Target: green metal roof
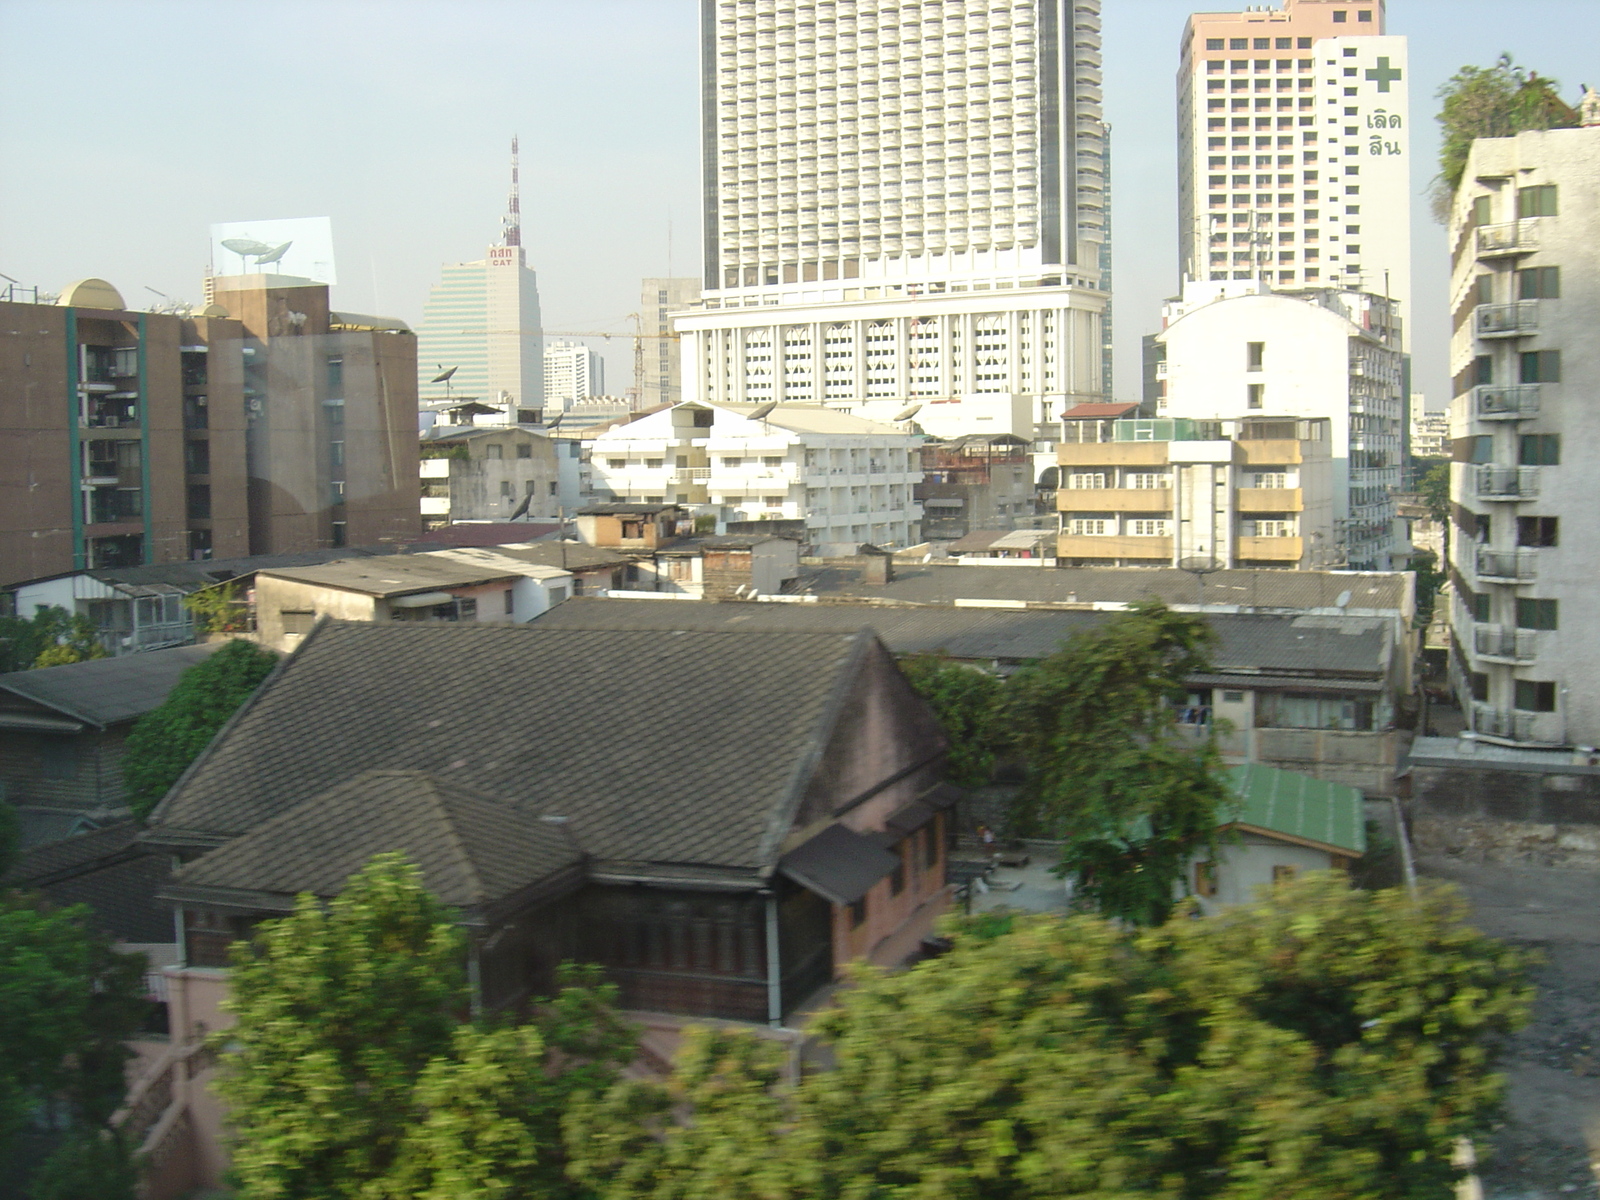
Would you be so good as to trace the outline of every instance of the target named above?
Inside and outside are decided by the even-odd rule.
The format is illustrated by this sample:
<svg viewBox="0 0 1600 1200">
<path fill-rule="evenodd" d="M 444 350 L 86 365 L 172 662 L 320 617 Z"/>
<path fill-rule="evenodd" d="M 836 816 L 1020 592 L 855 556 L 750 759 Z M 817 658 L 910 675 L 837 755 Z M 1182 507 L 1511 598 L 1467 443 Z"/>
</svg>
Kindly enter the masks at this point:
<svg viewBox="0 0 1600 1200">
<path fill-rule="evenodd" d="M 1366 846 L 1363 794 L 1358 788 L 1316 779 L 1306 775 L 1259 764 L 1249 764 L 1228 768 L 1229 783 L 1239 802 L 1232 820 L 1239 824 L 1333 847 L 1354 855 L 1364 854 Z"/>
</svg>

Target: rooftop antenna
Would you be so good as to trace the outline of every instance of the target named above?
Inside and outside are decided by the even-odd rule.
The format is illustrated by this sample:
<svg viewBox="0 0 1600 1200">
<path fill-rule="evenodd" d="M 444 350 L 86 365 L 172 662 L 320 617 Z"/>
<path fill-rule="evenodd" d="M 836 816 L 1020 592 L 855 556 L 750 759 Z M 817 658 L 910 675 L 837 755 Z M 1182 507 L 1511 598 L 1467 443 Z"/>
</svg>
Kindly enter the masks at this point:
<svg viewBox="0 0 1600 1200">
<path fill-rule="evenodd" d="M 511 145 L 511 188 L 508 203 L 508 210 L 503 222 L 503 244 L 508 247 L 521 247 L 519 167 L 519 138 L 514 134 Z"/>
<path fill-rule="evenodd" d="M 430 380 L 430 384 L 445 383 L 448 403 L 452 396 L 451 379 L 459 368 L 455 365 L 448 369 L 443 369 L 443 364 L 435 364 L 440 368 L 442 373 Z"/>
</svg>

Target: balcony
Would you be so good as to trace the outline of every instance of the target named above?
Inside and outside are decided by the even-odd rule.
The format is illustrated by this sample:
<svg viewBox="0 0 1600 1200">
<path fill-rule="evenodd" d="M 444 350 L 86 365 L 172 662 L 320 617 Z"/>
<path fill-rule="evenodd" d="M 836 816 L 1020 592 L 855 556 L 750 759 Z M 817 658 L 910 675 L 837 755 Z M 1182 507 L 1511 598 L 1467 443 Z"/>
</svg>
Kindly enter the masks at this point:
<svg viewBox="0 0 1600 1200">
<path fill-rule="evenodd" d="M 1483 660 L 1510 664 L 1529 663 L 1535 659 L 1537 649 L 1536 636 L 1533 631 L 1513 629 L 1495 625 L 1475 625 L 1474 630 L 1474 648 L 1477 656 Z"/>
<path fill-rule="evenodd" d="M 1304 511 L 1303 491 L 1299 488 L 1240 488 L 1237 492 L 1237 511 L 1241 513 L 1297 513 Z"/>
<path fill-rule="evenodd" d="M 449 458 L 424 458 L 419 461 L 419 477 L 423 479 L 448 479 L 450 462 Z"/>
<path fill-rule="evenodd" d="M 1477 306 L 1474 310 L 1474 328 L 1477 338 L 1517 337 L 1530 335 L 1538 329 L 1538 301 L 1531 300 L 1504 304 L 1487 304 Z"/>
<path fill-rule="evenodd" d="M 1479 546 L 1476 551 L 1475 574 L 1480 581 L 1517 584 L 1534 581 L 1537 574 L 1537 551 L 1530 549 L 1506 550 L 1495 550 Z"/>
<path fill-rule="evenodd" d="M 1505 385 L 1481 385 L 1474 388 L 1474 411 L 1481 420 L 1520 420 L 1538 416 L 1540 409 L 1540 383 Z"/>
<path fill-rule="evenodd" d="M 689 467 L 675 469 L 673 473 L 673 481 L 679 484 L 703 483 L 711 478 L 711 467 Z"/>
<path fill-rule="evenodd" d="M 1150 513 L 1167 513 L 1172 509 L 1171 488 L 1113 488 L 1099 489 L 1077 488 L 1060 488 L 1056 493 L 1058 511 Z"/>
<path fill-rule="evenodd" d="M 1472 724 L 1474 732 L 1484 735 L 1518 741 L 1532 741 L 1534 714 L 1492 708 L 1489 704 L 1473 704 L 1472 709 Z"/>
<path fill-rule="evenodd" d="M 1482 500 L 1515 502 L 1536 498 L 1539 493 L 1539 468 L 1490 465 L 1478 465 L 1472 480 L 1474 493 Z"/>
<path fill-rule="evenodd" d="M 1236 559 L 1254 561 L 1298 562 L 1304 557 L 1304 540 L 1299 536 L 1285 537 L 1241 536 L 1237 538 Z"/>
<path fill-rule="evenodd" d="M 1481 226 L 1475 230 L 1475 247 L 1478 258 L 1486 258 L 1522 254 L 1537 250 L 1539 246 L 1538 226 L 1535 220 L 1524 220 Z"/>
</svg>

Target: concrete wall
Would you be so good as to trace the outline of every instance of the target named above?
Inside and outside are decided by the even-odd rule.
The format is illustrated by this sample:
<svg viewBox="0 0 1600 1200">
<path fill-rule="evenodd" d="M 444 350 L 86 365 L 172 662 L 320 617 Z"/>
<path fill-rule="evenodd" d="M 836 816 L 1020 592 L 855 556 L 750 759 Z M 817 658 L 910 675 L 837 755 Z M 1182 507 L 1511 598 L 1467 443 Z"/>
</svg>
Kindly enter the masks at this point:
<svg viewBox="0 0 1600 1200">
<path fill-rule="evenodd" d="M 1195 868 L 1200 859 L 1192 861 L 1188 869 L 1188 887 L 1194 892 L 1203 912 L 1213 914 L 1227 907 L 1252 902 L 1260 890 L 1272 886 L 1274 868 L 1288 868 L 1296 874 L 1329 869 L 1334 863 L 1326 851 L 1279 841 L 1254 834 L 1243 834 L 1238 841 L 1224 844 L 1219 849 L 1214 870 L 1216 893 L 1210 897 L 1199 896 L 1195 891 L 1197 880 Z"/>
<path fill-rule="evenodd" d="M 300 634 L 284 633 L 283 611 L 312 611 L 318 616 L 326 615 L 345 620 L 371 621 L 375 619 L 376 599 L 366 594 L 262 574 L 255 576 L 255 599 L 258 642 L 263 646 L 284 651 L 292 650 L 304 637 Z"/>
<path fill-rule="evenodd" d="M 1451 855 L 1486 862 L 1532 862 L 1549 866 L 1590 869 L 1600 868 L 1600 771 L 1508 770 L 1489 767 L 1444 767 L 1415 765 L 1410 774 L 1411 797 L 1405 805 L 1414 843 L 1419 853 Z"/>
</svg>

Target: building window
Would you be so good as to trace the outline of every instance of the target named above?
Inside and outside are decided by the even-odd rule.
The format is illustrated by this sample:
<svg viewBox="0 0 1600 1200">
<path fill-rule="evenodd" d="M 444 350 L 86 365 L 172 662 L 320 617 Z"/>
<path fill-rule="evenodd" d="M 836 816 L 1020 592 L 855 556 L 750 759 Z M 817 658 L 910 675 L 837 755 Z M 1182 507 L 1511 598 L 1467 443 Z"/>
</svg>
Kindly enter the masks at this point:
<svg viewBox="0 0 1600 1200">
<path fill-rule="evenodd" d="M 1516 709 L 1533 712 L 1556 712 L 1556 686 L 1554 682 L 1544 681 L 1515 680 L 1514 705 Z"/>
<path fill-rule="evenodd" d="M 1204 861 L 1194 863 L 1194 891 L 1196 895 L 1203 897 L 1212 897 L 1216 895 L 1217 889 L 1215 866 L 1212 862 Z"/>
<path fill-rule="evenodd" d="M 1556 185 L 1539 185 L 1535 186 L 1519 188 L 1517 195 L 1517 214 L 1519 219 L 1533 217 L 1558 215 L 1558 204 L 1557 189 Z"/>
<path fill-rule="evenodd" d="M 283 632 L 287 634 L 302 635 L 309 633 L 315 624 L 316 616 L 315 611 L 305 610 L 282 610 L 280 614 Z"/>
<path fill-rule="evenodd" d="M 503 590 L 503 612 L 511 615 L 514 611 L 514 589 L 508 588 Z"/>
<path fill-rule="evenodd" d="M 1560 268 L 1556 266 L 1547 266 L 1517 270 L 1518 299 L 1552 299 L 1560 297 Z"/>
<path fill-rule="evenodd" d="M 1102 473 L 1075 473 L 1068 475 L 1067 488 L 1072 489 L 1104 489 L 1106 485 L 1106 475 Z"/>
<path fill-rule="evenodd" d="M 852 930 L 860 928 L 866 922 L 867 910 L 867 898 L 864 896 L 851 903 L 848 907 L 850 919 L 850 926 Z"/>
<path fill-rule="evenodd" d="M 1206 49 L 1209 51 L 1219 51 L 1225 49 L 1224 39 L 1220 38 L 1208 38 L 1206 41 Z"/>
<path fill-rule="evenodd" d="M 1488 385 L 1493 383 L 1493 357 L 1488 355 L 1475 356 L 1473 370 L 1475 385 Z"/>
<path fill-rule="evenodd" d="M 903 840 L 890 851 L 897 857 L 897 864 L 889 876 L 889 893 L 891 897 L 900 895 L 905 888 L 906 874 L 906 844 Z"/>
<path fill-rule="evenodd" d="M 1291 865 L 1280 865 L 1273 865 L 1272 872 L 1272 881 L 1275 886 L 1292 882 L 1296 876 L 1296 868 Z M 1338 19 L 1342 14 L 1336 13 L 1334 18 Z"/>
<path fill-rule="evenodd" d="M 513 494 L 512 482 L 508 480 L 503 480 L 499 482 L 500 497 L 509 499 Z"/>
<path fill-rule="evenodd" d="M 1518 597 L 1516 601 L 1516 620 L 1518 629 L 1541 630 L 1556 630 L 1558 626 L 1558 601 L 1554 599 L 1542 599 Z"/>
<path fill-rule="evenodd" d="M 190 484 L 187 489 L 187 514 L 190 519 L 208 519 L 211 515 L 211 489 L 209 485 L 201 484 Z"/>
<path fill-rule="evenodd" d="M 516 450 L 518 459 L 531 459 L 533 447 L 531 443 L 518 444 Z"/>
<path fill-rule="evenodd" d="M 344 394 L 343 360 L 341 356 L 331 356 L 326 361 L 327 398 L 342 398 Z"/>
<path fill-rule="evenodd" d="M 1168 536 L 1168 522 L 1160 519 L 1134 519 L 1129 522 L 1129 533 L 1133 536 Z"/>
<path fill-rule="evenodd" d="M 1372 19 L 1372 14 L 1371 10 L 1359 10 L 1357 14 L 1358 22 L 1366 23 L 1370 23 Z"/>
<path fill-rule="evenodd" d="M 1247 389 L 1247 408 L 1254 410 L 1264 409 L 1264 384 L 1248 384 Z"/>
<path fill-rule="evenodd" d="M 1489 678 L 1486 673 L 1474 672 L 1469 675 L 1469 685 L 1472 698 L 1478 702 L 1489 702 Z"/>
<path fill-rule="evenodd" d="M 343 521 L 332 521 L 330 530 L 332 547 L 337 548 L 344 547 L 347 543 L 347 524 Z"/>
<path fill-rule="evenodd" d="M 1261 371 L 1264 367 L 1264 354 L 1265 344 L 1261 342 L 1248 342 L 1247 347 L 1247 371 Z"/>
<path fill-rule="evenodd" d="M 1080 519 L 1067 520 L 1067 533 L 1072 536 L 1102 536 L 1114 534 L 1115 530 L 1115 521 L 1111 519 Z"/>
<path fill-rule="evenodd" d="M 1531 434 L 1521 436 L 1519 442 L 1519 464 L 1524 465 L 1560 465 L 1560 445 L 1561 439 L 1559 434 Z"/>
<path fill-rule="evenodd" d="M 1487 622 L 1491 620 L 1491 598 L 1489 594 L 1483 593 L 1467 592 L 1462 599 L 1475 621 L 1482 622 Z"/>
<path fill-rule="evenodd" d="M 76 742 L 72 738 L 47 736 L 39 739 L 40 770 L 43 778 L 55 780 L 69 780 L 75 778 L 78 772 L 78 750 Z"/>
<path fill-rule="evenodd" d="M 491 444 L 486 447 L 486 457 L 491 460 L 499 460 L 503 459 L 503 446 L 499 444 Z"/>
<path fill-rule="evenodd" d="M 1526 547 L 1554 547 L 1558 545 L 1559 517 L 1518 517 L 1517 522 L 1517 531 L 1518 545 Z"/>
</svg>

